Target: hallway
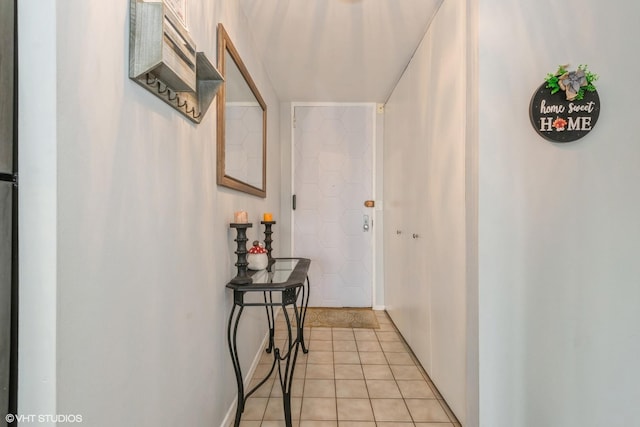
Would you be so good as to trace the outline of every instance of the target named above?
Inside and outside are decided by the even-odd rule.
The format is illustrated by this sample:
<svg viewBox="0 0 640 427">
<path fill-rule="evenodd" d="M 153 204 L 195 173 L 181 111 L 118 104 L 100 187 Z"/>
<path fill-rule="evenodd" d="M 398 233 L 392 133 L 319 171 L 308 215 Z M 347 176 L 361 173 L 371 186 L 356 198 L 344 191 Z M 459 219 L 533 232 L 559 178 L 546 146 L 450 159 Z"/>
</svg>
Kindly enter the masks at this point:
<svg viewBox="0 0 640 427">
<path fill-rule="evenodd" d="M 420 427 L 449 427 L 460 426 L 433 384 L 424 371 L 418 364 L 385 312 L 375 310 L 380 329 L 312 328 L 306 330 L 310 350 L 307 356 L 300 352 L 294 375 L 294 381 L 292 389 L 292 411 L 293 425 L 303 427 L 409 427 L 414 425 Z M 284 425 L 280 385 L 275 372 L 268 381 L 249 398 L 242 418 L 241 427 L 279 427 Z M 271 368 L 272 355 L 265 353 L 256 368 L 250 387 L 258 383 Z M 284 319 L 281 315 L 276 322 L 276 340 L 281 347 L 286 339 Z"/>
<path fill-rule="evenodd" d="M 14 128 L 0 136 L 0 161 L 11 158 L 12 167 L 0 167 L 4 179 L 18 209 L 1 240 L 17 259 L 0 299 L 14 313 L 12 349 L 12 406 L 1 393 L 5 414 L 80 415 L 90 427 L 228 427 L 236 393 L 236 378 L 227 347 L 227 321 L 236 301 L 225 286 L 236 273 L 235 211 L 248 212 L 248 241 L 262 240 L 264 212 L 274 219 L 272 250 L 275 257 L 309 257 L 315 296 L 321 295 L 320 257 L 294 242 L 302 192 L 296 188 L 296 104 L 375 104 L 375 180 L 370 195 L 353 197 L 361 211 L 370 199 L 375 215 L 359 211 L 340 224 L 337 210 L 315 216 L 314 235 L 338 240 L 357 226 L 359 236 L 376 230 L 376 258 L 363 267 L 376 266 L 371 307 L 384 311 L 382 330 L 309 330 L 310 353 L 299 360 L 294 401 L 295 427 L 369 427 L 456 426 L 413 357 L 418 359 L 462 426 L 469 427 L 626 427 L 633 423 L 640 398 L 640 261 L 640 155 L 637 88 L 618 76 L 637 67 L 634 52 L 640 37 L 640 2 L 569 1 L 560 13 L 555 2 L 479 0 L 226 0 L 32 1 L 6 0 L 17 8 L 0 16 L 14 17 L 13 66 L 0 54 L 0 88 L 12 74 L 15 102 L 3 91 L 0 104 L 12 104 L 15 119 L 0 105 L 0 116 Z M 235 101 L 225 87 L 234 80 L 225 69 L 223 90 L 202 105 L 178 100 L 178 87 L 199 89 L 199 82 L 214 86 L 213 69 L 226 60 L 216 29 L 222 23 L 267 108 L 262 121 L 263 147 L 246 152 L 247 165 L 262 156 L 262 196 L 223 186 L 217 179 L 226 171 L 226 107 Z M 532 98 L 561 63 L 573 70 L 583 64 L 600 76 L 596 89 L 603 102 L 597 126 L 583 139 L 559 144 L 540 136 L 532 119 Z M 158 10 L 146 23 L 159 37 L 178 28 L 177 44 L 166 43 L 165 64 L 180 64 L 181 53 L 191 59 L 176 70 L 191 76 L 173 89 L 156 76 L 132 79 L 139 7 Z M 248 383 L 256 367 L 263 374 L 268 357 L 259 365 L 265 329 L 264 312 L 243 317 L 241 363 Z M 275 378 L 251 398 L 242 425 L 252 427 L 283 425 Z M 316 169 L 307 168 L 311 204 L 369 170 L 339 166 L 331 181 L 315 180 Z M 352 278 L 363 244 L 322 244 L 323 252 L 334 251 L 346 265 L 321 271 Z M 339 150 L 353 149 L 352 143 L 320 133 Z M 0 26 L 0 34 L 11 34 L 10 25 Z M 346 132 L 355 122 L 340 120 Z M 10 268 L 0 261 L 0 277 Z M 19 237 L 9 246 L 8 231 Z M 10 285 L 14 303 L 7 304 Z"/>
</svg>

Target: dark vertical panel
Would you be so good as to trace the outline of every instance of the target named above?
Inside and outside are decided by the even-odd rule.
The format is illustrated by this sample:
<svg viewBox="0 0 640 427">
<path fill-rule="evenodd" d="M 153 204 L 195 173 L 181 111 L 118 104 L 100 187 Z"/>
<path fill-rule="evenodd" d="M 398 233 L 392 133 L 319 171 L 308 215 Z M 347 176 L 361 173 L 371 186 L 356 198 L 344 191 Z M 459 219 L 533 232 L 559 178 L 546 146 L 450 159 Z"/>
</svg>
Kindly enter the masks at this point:
<svg viewBox="0 0 640 427">
<path fill-rule="evenodd" d="M 17 235 L 17 188 L 12 181 L 17 168 L 16 89 L 16 4 L 16 0 L 0 0 L 0 426 L 17 425 L 14 423 L 8 424 L 4 416 L 8 413 L 15 413 L 17 406 Z"/>
<path fill-rule="evenodd" d="M 12 173 L 14 168 L 13 161 L 14 92 L 14 0 L 0 0 L 0 173 Z"/>
<path fill-rule="evenodd" d="M 13 184 L 9 182 L 0 182 L 0 406 L 0 425 L 5 426 L 4 415 L 9 411 L 10 385 L 11 332 L 12 270 L 13 260 L 12 256 L 13 208 Z"/>
</svg>

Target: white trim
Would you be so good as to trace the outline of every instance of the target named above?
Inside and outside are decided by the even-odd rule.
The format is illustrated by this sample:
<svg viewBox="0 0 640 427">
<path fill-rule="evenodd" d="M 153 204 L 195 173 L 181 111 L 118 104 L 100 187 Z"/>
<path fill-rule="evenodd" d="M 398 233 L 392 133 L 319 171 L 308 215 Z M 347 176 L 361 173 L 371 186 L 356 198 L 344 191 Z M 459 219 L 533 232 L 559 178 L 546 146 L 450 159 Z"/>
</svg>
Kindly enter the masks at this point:
<svg viewBox="0 0 640 427">
<path fill-rule="evenodd" d="M 294 185 L 295 169 L 295 128 L 294 124 L 295 118 L 295 111 L 296 103 L 291 103 L 290 112 L 290 128 L 291 132 L 290 136 L 291 140 L 290 161 L 290 169 L 291 173 L 290 180 L 290 199 L 289 203 L 292 204 L 292 199 L 295 189 Z M 290 239 L 291 256 L 295 256 L 294 236 L 295 216 L 294 210 L 292 205 L 291 204 Z"/>
<path fill-rule="evenodd" d="M 374 207 L 371 211 L 371 225 L 370 229 L 372 234 L 371 238 L 372 240 L 371 263 L 372 268 L 371 275 L 371 279 L 372 283 L 371 288 L 371 306 L 377 303 L 377 278 L 378 267 L 376 262 L 377 254 L 377 230 L 379 226 L 376 213 L 377 209 Z M 372 134 L 371 149 L 372 153 L 371 162 L 371 179 L 372 183 L 371 190 L 371 200 L 376 200 L 377 190 L 376 180 L 377 176 L 377 122 L 377 110 L 378 106 L 376 103 L 372 103 L 371 113 L 372 115 Z"/>
<path fill-rule="evenodd" d="M 383 305 L 374 305 L 372 308 L 372 310 L 377 311 L 385 311 L 386 309 L 387 308 Z"/>
<path fill-rule="evenodd" d="M 374 196 L 375 200 L 376 224 L 377 222 L 375 239 L 376 249 L 376 253 L 374 261 L 374 267 L 376 273 L 373 304 L 375 306 L 383 306 L 385 302 L 384 255 L 384 234 L 385 221 L 383 205 L 384 205 L 384 144 L 384 108 L 378 107 L 376 111 L 375 138 L 375 173 L 375 192 Z"/>
</svg>

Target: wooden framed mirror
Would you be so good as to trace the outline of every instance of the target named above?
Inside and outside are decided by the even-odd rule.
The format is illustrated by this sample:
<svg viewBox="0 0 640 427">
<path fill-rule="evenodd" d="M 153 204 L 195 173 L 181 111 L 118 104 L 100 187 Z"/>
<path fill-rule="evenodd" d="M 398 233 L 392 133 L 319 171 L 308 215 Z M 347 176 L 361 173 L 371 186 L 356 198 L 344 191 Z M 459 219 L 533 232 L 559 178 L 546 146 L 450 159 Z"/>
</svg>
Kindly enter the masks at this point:
<svg viewBox="0 0 640 427">
<path fill-rule="evenodd" d="M 225 81 L 217 96 L 217 184 L 260 197 L 266 197 L 266 132 L 267 110 L 266 105 L 239 54 L 222 24 L 218 24 L 218 69 L 223 76 Z"/>
</svg>

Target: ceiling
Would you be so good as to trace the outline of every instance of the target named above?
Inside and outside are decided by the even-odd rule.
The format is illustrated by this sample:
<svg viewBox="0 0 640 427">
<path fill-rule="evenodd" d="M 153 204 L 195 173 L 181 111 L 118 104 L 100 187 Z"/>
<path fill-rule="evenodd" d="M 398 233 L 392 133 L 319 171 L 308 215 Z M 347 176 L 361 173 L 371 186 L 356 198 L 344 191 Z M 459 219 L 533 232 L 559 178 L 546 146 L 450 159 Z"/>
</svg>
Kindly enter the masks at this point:
<svg viewBox="0 0 640 427">
<path fill-rule="evenodd" d="M 239 0 L 247 16 L 257 50 L 266 68 L 277 94 L 282 101 L 317 102 L 371 102 L 382 103 L 386 101 L 424 35 L 431 20 L 443 0 Z"/>
</svg>

